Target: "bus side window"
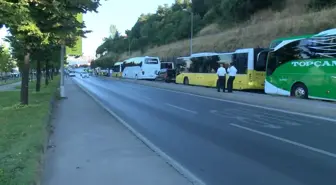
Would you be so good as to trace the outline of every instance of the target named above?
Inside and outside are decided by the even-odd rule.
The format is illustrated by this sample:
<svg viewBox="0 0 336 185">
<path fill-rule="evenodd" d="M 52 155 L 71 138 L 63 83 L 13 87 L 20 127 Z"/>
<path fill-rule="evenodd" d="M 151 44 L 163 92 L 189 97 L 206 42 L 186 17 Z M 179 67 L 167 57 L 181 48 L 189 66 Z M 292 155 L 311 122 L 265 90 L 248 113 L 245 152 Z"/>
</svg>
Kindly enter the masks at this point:
<svg viewBox="0 0 336 185">
<path fill-rule="evenodd" d="M 201 68 L 200 72 L 203 73 L 210 73 L 211 69 L 210 63 L 212 59 L 212 57 L 201 57 L 200 59 L 202 67 Z"/>
<path fill-rule="evenodd" d="M 234 56 L 233 59 L 233 64 L 236 68 L 237 70 L 237 74 L 247 74 L 248 55 L 248 53 L 237 53 L 232 56 Z"/>
<path fill-rule="evenodd" d="M 200 70 L 201 63 L 199 59 L 200 58 L 195 58 L 191 59 L 192 61 L 190 65 L 190 72 L 195 73 L 199 73 L 199 68 Z"/>
<path fill-rule="evenodd" d="M 216 73 L 218 68 L 219 68 L 219 63 L 217 62 L 221 60 L 220 59 L 218 56 L 213 56 L 209 62 L 209 66 L 210 70 L 209 73 Z"/>
</svg>

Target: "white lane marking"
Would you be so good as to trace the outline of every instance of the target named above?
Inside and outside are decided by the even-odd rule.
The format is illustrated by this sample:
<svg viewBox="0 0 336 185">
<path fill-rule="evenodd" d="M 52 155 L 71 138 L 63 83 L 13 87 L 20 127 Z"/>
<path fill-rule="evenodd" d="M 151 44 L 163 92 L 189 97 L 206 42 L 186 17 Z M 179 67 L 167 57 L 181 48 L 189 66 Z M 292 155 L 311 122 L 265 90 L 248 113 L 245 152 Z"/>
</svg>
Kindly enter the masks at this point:
<svg viewBox="0 0 336 185">
<path fill-rule="evenodd" d="M 167 105 L 174 108 L 188 112 L 194 114 L 198 114 L 196 113 L 198 112 L 187 109 L 177 106 L 167 103 L 165 104 Z"/>
<path fill-rule="evenodd" d="M 283 138 L 269 134 L 259 131 L 249 128 L 235 124 L 231 123 L 230 125 L 235 127 L 238 128 L 245 130 L 261 135 L 274 139 L 280 141 L 287 143 L 303 148 L 319 153 L 325 155 L 335 158 L 336 158 L 336 154 L 320 149 L 316 148 L 306 145 L 293 141 Z"/>
<path fill-rule="evenodd" d="M 191 172 L 176 161 L 167 154 L 160 149 L 144 136 L 140 133 L 136 131 L 133 127 L 121 118 L 114 112 L 111 110 L 105 105 L 88 90 L 85 88 L 83 84 L 79 84 L 77 80 L 77 85 L 85 92 L 97 103 L 101 106 L 109 113 L 121 123 L 128 129 L 140 140 L 152 150 L 157 154 L 160 156 L 169 164 L 182 175 L 188 179 L 192 184 L 199 185 L 206 185 L 202 180 L 197 177 Z"/>
<path fill-rule="evenodd" d="M 167 89 L 159 87 L 155 87 L 151 85 L 147 85 L 136 83 L 137 84 L 162 90 L 172 92 L 188 95 L 202 98 L 219 101 L 242 105 L 248 106 L 261 109 L 275 111 L 290 114 L 295 115 L 312 118 L 331 122 L 334 124 L 336 124 L 336 119 L 320 116 L 308 114 L 305 113 L 295 112 L 288 111 L 276 108 L 268 107 L 264 107 L 259 105 L 255 105 L 247 103 L 239 102 L 237 101 L 227 100 L 211 97 L 190 93 L 179 91 Z M 128 83 L 132 83 L 134 82 L 130 82 Z"/>
</svg>

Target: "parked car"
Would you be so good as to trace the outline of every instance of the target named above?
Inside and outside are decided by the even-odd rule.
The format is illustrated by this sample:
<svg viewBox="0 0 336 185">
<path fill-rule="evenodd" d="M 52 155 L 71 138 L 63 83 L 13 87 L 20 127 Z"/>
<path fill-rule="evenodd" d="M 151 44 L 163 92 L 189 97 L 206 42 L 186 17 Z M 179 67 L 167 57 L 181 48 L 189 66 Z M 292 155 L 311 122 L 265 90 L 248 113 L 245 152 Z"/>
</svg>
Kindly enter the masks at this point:
<svg viewBox="0 0 336 185">
<path fill-rule="evenodd" d="M 176 81 L 175 80 L 176 76 L 176 72 L 175 67 L 173 62 L 161 62 L 161 68 L 159 72 L 157 74 L 156 80 L 162 80 L 169 83 L 170 82 Z"/>
<path fill-rule="evenodd" d="M 70 78 L 71 77 L 75 77 L 76 76 L 75 72 L 71 71 L 69 73 Z"/>
<path fill-rule="evenodd" d="M 158 73 L 157 78 L 156 76 L 156 80 L 160 81 L 164 81 L 168 83 L 170 82 L 174 82 L 176 77 L 176 73 L 175 69 L 171 69 L 163 68 L 165 69 L 161 69 Z"/>
</svg>

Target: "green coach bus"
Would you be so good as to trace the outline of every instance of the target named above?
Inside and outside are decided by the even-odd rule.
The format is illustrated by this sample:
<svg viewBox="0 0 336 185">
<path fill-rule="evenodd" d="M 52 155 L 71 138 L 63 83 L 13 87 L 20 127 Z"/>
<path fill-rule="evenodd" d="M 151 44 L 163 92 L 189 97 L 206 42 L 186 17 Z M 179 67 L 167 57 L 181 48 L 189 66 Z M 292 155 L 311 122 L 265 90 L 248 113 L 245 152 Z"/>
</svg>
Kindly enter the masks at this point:
<svg viewBox="0 0 336 185">
<path fill-rule="evenodd" d="M 284 40 L 275 47 L 267 51 L 269 53 L 267 58 L 265 86 L 265 93 L 270 94 L 275 94 L 288 96 L 292 96 L 300 98 L 309 98 L 336 101 L 336 29 L 330 29 L 307 38 L 296 38 L 288 40 Z"/>
<path fill-rule="evenodd" d="M 315 35 L 313 34 L 309 34 L 311 35 L 302 35 L 298 36 L 286 37 L 278 38 L 272 41 L 270 44 L 269 48 L 273 49 L 283 41 L 287 40 L 302 39 L 309 38 Z"/>
</svg>

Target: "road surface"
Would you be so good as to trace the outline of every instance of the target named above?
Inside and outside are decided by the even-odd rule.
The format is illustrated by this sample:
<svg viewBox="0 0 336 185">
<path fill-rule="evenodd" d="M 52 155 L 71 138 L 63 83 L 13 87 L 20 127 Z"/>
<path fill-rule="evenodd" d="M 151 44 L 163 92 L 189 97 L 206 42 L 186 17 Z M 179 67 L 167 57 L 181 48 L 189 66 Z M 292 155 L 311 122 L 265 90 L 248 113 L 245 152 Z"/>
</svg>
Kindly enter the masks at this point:
<svg viewBox="0 0 336 185">
<path fill-rule="evenodd" d="M 334 185 L 336 181 L 336 122 L 322 120 L 296 115 L 289 114 L 232 103 L 218 101 L 135 84 L 96 78 L 82 79 L 75 77 L 75 81 L 83 86 L 92 93 L 109 108 L 168 155 L 209 185 L 299 185 Z"/>
</svg>

